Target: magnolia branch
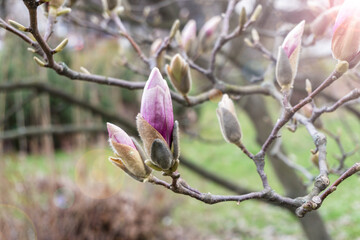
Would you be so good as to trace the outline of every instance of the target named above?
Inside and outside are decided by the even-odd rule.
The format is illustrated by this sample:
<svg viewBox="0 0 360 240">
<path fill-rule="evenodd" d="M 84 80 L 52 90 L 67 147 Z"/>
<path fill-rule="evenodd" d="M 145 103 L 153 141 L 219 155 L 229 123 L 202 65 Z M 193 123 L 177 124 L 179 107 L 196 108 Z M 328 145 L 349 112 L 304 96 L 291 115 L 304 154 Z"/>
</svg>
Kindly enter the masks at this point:
<svg viewBox="0 0 360 240">
<path fill-rule="evenodd" d="M 328 113 L 333 112 L 342 106 L 349 102 L 357 99 L 360 98 L 360 90 L 356 88 L 356 89 L 353 90 L 345 96 L 340 99 L 334 104 L 332 106 L 324 107 L 315 110 L 310 120 L 313 122 L 318 118 L 324 113 Z"/>
<path fill-rule="evenodd" d="M 280 196 L 271 189 L 264 189 L 264 191 L 247 193 L 242 195 L 213 195 L 209 193 L 202 193 L 197 190 L 192 188 L 177 174 L 173 174 L 171 177 L 173 178 L 173 182 L 171 184 L 152 176 L 149 177 L 148 181 L 156 185 L 160 185 L 176 193 L 186 195 L 196 199 L 207 204 L 213 204 L 230 201 L 237 202 L 238 204 L 246 200 L 253 199 L 260 199 L 267 200 L 279 206 L 283 206 L 287 208 L 292 209 L 296 208 L 296 206 L 300 206 L 301 201 L 296 200 L 289 198 Z"/>
<path fill-rule="evenodd" d="M 339 72 L 335 69 L 328 77 L 328 78 L 323 81 L 321 85 L 312 92 L 307 97 L 302 100 L 296 105 L 295 106 L 290 108 L 291 109 L 284 109 L 282 116 L 277 122 L 268 138 L 263 145 L 261 151 L 258 153 L 263 156 L 264 156 L 266 151 L 267 151 L 270 146 L 277 137 L 279 132 L 284 125 L 289 122 L 289 121 L 295 114 L 298 111 L 304 106 L 308 103 L 310 103 L 315 96 L 316 96 L 326 88 L 330 86 L 333 82 L 340 78 L 344 73 L 345 72 Z"/>
<path fill-rule="evenodd" d="M 309 212 L 317 209 L 320 208 L 324 200 L 331 194 L 335 191 L 336 191 L 338 186 L 345 180 L 360 171 L 360 162 L 356 163 L 350 168 L 346 171 L 330 186 L 325 190 L 322 194 L 314 196 L 295 211 L 299 217 L 301 217 L 305 216 L 305 214 Z"/>
</svg>

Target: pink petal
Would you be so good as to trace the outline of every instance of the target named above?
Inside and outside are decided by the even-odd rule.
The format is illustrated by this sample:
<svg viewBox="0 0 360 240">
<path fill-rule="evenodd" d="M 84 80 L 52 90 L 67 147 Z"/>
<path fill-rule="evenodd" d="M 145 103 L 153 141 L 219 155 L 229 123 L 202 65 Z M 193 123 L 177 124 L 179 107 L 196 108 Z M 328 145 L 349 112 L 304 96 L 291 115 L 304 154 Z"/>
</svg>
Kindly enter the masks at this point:
<svg viewBox="0 0 360 240">
<path fill-rule="evenodd" d="M 114 141 L 121 144 L 127 145 L 136 149 L 136 148 L 133 142 L 126 132 L 124 131 L 119 127 L 113 124 L 109 123 L 107 123 L 107 127 L 109 135 L 109 138 Z"/>
<path fill-rule="evenodd" d="M 174 124 L 173 110 L 171 97 L 169 88 L 166 82 L 162 77 L 160 71 L 156 68 L 154 68 L 151 73 L 149 78 L 145 86 L 142 98 L 141 107 L 140 112 L 144 119 L 160 133 L 164 138 L 170 146 L 171 142 L 172 132 Z"/>
<path fill-rule="evenodd" d="M 289 32 L 284 41 L 282 45 L 282 47 L 289 58 L 298 46 L 301 45 L 301 41 L 304 29 L 305 23 L 305 21 L 302 21 L 292 30 Z"/>
</svg>

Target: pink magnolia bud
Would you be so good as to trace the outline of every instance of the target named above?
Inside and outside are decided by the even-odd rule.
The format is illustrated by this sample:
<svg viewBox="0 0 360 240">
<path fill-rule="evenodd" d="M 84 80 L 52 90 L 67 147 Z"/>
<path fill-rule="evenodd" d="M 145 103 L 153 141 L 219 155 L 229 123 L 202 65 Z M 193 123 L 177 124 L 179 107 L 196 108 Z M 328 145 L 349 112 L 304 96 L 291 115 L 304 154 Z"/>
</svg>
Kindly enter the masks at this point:
<svg viewBox="0 0 360 240">
<path fill-rule="evenodd" d="M 291 56 L 299 57 L 294 55 L 298 54 L 297 51 L 301 46 L 301 41 L 304 29 L 305 21 L 301 21 L 296 27 L 290 31 L 284 40 L 282 47 L 290 60 Z"/>
<path fill-rule="evenodd" d="M 135 149 L 137 149 L 136 148 L 133 142 L 126 132 L 124 131 L 119 127 L 113 124 L 109 123 L 107 123 L 107 128 L 109 136 L 109 138 L 111 141 L 115 141 L 117 143 L 129 146 Z"/>
<path fill-rule="evenodd" d="M 189 20 L 185 26 L 181 34 L 181 44 L 183 48 L 186 52 L 189 52 L 193 47 L 195 43 L 196 39 L 196 34 L 197 28 L 195 20 Z"/>
<path fill-rule="evenodd" d="M 199 36 L 201 47 L 202 50 L 206 50 L 213 41 L 215 37 L 215 33 L 221 20 L 221 16 L 214 16 L 206 22 L 200 30 L 199 32 Z"/>
<path fill-rule="evenodd" d="M 169 146 L 171 146 L 173 127 L 174 129 L 174 120 L 172 102 L 170 91 L 166 82 L 163 78 L 158 68 L 153 68 L 144 88 L 141 105 L 140 113 L 143 118 L 156 130 L 160 133 L 165 140 Z"/>
<path fill-rule="evenodd" d="M 122 129 L 111 123 L 107 123 L 107 125 L 109 136 L 109 141 L 111 146 L 113 150 L 117 157 L 110 157 L 109 160 L 115 165 L 119 167 L 124 171 L 130 176 L 139 181 L 143 181 L 151 174 L 151 170 L 144 162 L 141 156 L 134 143 L 131 139 Z"/>
<path fill-rule="evenodd" d="M 209 36 L 213 35 L 218 26 L 221 21 L 221 17 L 219 16 L 214 16 L 206 22 L 203 26 L 199 32 L 207 37 L 211 37 Z"/>
<path fill-rule="evenodd" d="M 330 28 L 328 27 L 331 25 L 333 25 L 337 15 L 340 8 L 341 7 L 337 6 L 329 9 L 323 12 L 316 17 L 314 21 L 311 22 L 310 27 L 311 32 L 315 35 L 316 38 L 319 38 L 323 36 L 327 33 Z"/>
<path fill-rule="evenodd" d="M 356 66 L 360 60 L 360 1 L 356 0 L 346 0 L 341 7 L 337 16 L 333 30 L 332 43 L 332 47 L 333 57 L 336 59 L 346 61 L 349 63 L 349 68 L 352 68 Z"/>
<path fill-rule="evenodd" d="M 284 89 L 288 89 L 292 87 L 295 78 L 297 73 L 299 57 L 300 57 L 301 42 L 304 29 L 305 21 L 301 21 L 293 30 L 291 30 L 288 34 L 284 40 L 283 45 L 279 48 L 279 52 L 278 59 L 276 69 L 277 80 L 280 86 Z"/>
</svg>

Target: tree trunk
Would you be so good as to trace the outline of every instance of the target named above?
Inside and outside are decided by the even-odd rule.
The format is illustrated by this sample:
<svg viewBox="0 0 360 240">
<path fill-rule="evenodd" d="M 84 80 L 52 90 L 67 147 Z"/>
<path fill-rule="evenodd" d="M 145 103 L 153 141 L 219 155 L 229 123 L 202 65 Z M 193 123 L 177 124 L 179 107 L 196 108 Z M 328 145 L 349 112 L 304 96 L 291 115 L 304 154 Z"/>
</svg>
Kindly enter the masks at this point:
<svg viewBox="0 0 360 240">
<path fill-rule="evenodd" d="M 257 96 L 251 96 L 247 97 L 243 108 L 252 120 L 257 133 L 257 141 L 261 146 L 269 135 L 273 127 L 273 123 L 272 123 L 263 97 Z M 286 192 L 286 195 L 290 197 L 294 197 L 306 195 L 306 190 L 301 180 L 298 176 L 294 169 L 285 164 L 285 163 L 276 157 L 269 155 L 269 159 L 273 169 Z M 328 233 L 325 225 L 318 211 L 315 211 L 299 219 L 302 227 L 306 235 L 309 240 L 330 240 L 331 238 Z M 282 147 L 280 151 L 285 152 Z"/>
</svg>

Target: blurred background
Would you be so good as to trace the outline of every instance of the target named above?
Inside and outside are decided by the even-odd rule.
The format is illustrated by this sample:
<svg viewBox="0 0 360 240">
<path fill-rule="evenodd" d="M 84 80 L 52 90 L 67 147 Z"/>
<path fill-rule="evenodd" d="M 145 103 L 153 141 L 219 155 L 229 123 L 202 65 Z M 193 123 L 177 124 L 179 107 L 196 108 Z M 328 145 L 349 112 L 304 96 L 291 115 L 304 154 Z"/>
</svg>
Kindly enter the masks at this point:
<svg viewBox="0 0 360 240">
<path fill-rule="evenodd" d="M 136 131 L 123 123 L 135 124 L 135 117 L 139 111 L 142 91 L 71 80 L 57 75 L 54 71 L 39 67 L 32 59 L 33 55 L 22 40 L 0 28 L 0 239 L 226 239 L 316 239 L 314 232 L 329 232 L 329 239 L 360 239 L 359 223 L 360 191 L 356 190 L 360 182 L 359 176 L 350 178 L 332 195 L 327 199 L 320 210 L 300 220 L 287 210 L 256 200 L 240 203 L 226 203 L 208 205 L 149 184 L 136 182 L 107 160 L 112 153 L 107 141 L 106 122 L 117 124 L 136 137 Z M 248 189 L 260 190 L 262 186 L 254 165 L 236 148 L 223 140 L 216 115 L 217 100 L 213 100 L 189 109 L 174 102 L 174 113 L 181 130 L 181 154 L 187 161 L 180 164 L 180 173 L 189 184 L 203 192 L 230 194 Z M 116 77 L 130 81 L 146 81 L 150 70 L 136 55 L 127 40 L 109 33 L 116 30 L 113 22 L 105 16 L 101 0 L 68 0 L 65 4 L 73 9 L 71 13 L 58 19 L 49 44 L 54 46 L 66 37 L 70 40 L 65 50 L 56 55 L 56 60 L 63 62 L 77 71 L 82 67 L 95 74 Z M 231 28 L 237 27 L 240 11 L 244 7 L 249 16 L 258 4 L 263 4 L 263 11 L 255 26 L 259 33 L 263 45 L 275 56 L 279 45 L 289 30 L 302 20 L 306 20 L 303 48 L 292 100 L 294 104 L 306 95 L 305 79 L 309 78 L 315 88 L 332 70 L 336 62 L 331 55 L 331 29 L 335 17 L 324 20 L 319 28 L 314 22 L 322 13 L 343 2 L 332 0 L 241 0 L 237 5 L 231 19 Z M 211 16 L 220 15 L 226 10 L 227 0 L 121 0 L 124 10 L 120 16 L 126 28 L 147 55 L 155 39 L 166 37 L 175 19 L 180 19 L 182 28 L 189 19 L 195 19 L 199 30 Z M 283 129 L 283 150 L 290 161 L 304 167 L 308 175 L 296 171 L 274 157 L 268 157 L 266 168 L 270 183 L 277 192 L 291 196 L 300 196 L 312 183 L 309 177 L 317 175 L 318 170 L 310 161 L 313 142 L 301 126 L 295 133 Z M 243 39 L 251 35 L 247 32 L 224 46 L 218 57 L 217 75 L 225 81 L 241 85 L 261 83 L 271 62 L 255 49 L 247 46 Z M 358 100 L 336 112 L 324 116 L 320 124 L 328 136 L 328 160 L 330 166 L 335 166 L 341 157 L 340 141 L 348 157 L 345 163 L 349 166 L 359 160 L 360 109 Z M 277 102 L 269 97 L 250 96 L 236 99 L 238 116 L 243 130 L 244 142 L 250 151 L 257 152 L 281 112 Z M 316 101 L 320 105 L 335 101 L 360 84 L 359 71 L 355 69 L 330 88 Z M 28 13 L 21 0 L 0 0 L 0 17 L 6 20 L 12 19 L 26 26 L 28 22 Z M 202 75 L 192 70 L 193 87 L 190 96 L 210 88 Z M 44 31 L 47 21 L 44 9 L 39 10 L 39 30 Z M 195 59 L 198 64 L 206 66 L 210 52 L 204 52 Z M 168 54 L 176 52 L 174 47 Z M 331 182 L 338 177 L 332 175 Z"/>
</svg>

